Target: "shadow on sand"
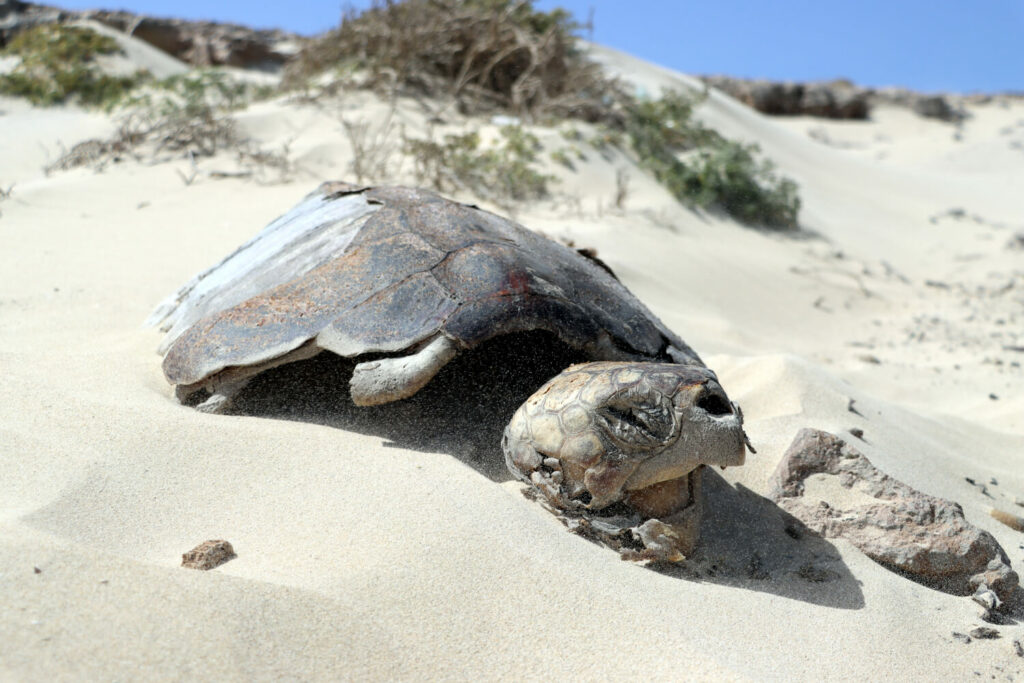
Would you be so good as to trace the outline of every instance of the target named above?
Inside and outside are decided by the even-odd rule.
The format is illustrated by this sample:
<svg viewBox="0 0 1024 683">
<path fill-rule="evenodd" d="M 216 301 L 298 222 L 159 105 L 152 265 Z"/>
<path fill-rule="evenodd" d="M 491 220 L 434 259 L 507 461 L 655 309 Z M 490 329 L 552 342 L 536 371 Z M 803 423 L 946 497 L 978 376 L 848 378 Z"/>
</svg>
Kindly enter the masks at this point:
<svg viewBox="0 0 1024 683">
<path fill-rule="evenodd" d="M 396 447 L 449 454 L 496 482 L 511 480 L 500 449 L 502 431 L 517 407 L 546 381 L 571 364 L 588 360 L 544 331 L 503 336 L 453 360 L 424 389 L 409 399 L 377 407 L 356 407 L 349 398 L 348 383 L 354 363 L 329 353 L 274 369 L 256 378 L 235 400 L 233 413 L 307 422 L 380 437 Z M 700 544 L 694 556 L 683 565 L 651 566 L 667 576 L 724 584 L 842 609 L 857 609 L 864 605 L 862 592 L 834 546 L 767 499 L 738 484 L 735 488 L 712 470 L 704 470 L 705 510 Z"/>
<path fill-rule="evenodd" d="M 665 575 L 738 587 L 840 609 L 861 609 L 865 603 L 860 583 L 849 570 L 834 545 L 768 499 L 739 484 L 732 485 L 709 467 L 703 472 L 704 510 L 700 541 L 693 555 L 682 565 L 660 565 L 652 567 Z"/>
<path fill-rule="evenodd" d="M 588 360 L 584 355 L 559 342 L 554 335 L 542 331 L 502 336 L 454 359 L 424 388 L 408 399 L 380 406 L 360 407 L 353 405 L 347 388 L 354 363 L 327 352 L 306 360 L 275 368 L 260 375 L 235 398 L 232 413 L 302 421 L 380 437 L 386 444 L 412 450 L 447 453 L 496 482 L 511 480 L 500 447 L 503 430 L 516 409 L 544 383 L 570 365 Z"/>
</svg>

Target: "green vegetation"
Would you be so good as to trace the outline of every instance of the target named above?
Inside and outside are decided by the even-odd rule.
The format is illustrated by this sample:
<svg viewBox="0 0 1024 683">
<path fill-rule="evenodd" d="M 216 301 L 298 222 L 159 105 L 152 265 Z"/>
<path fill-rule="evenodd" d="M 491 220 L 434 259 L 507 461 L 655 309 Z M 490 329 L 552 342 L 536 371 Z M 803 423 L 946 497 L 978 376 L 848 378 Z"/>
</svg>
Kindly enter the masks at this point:
<svg viewBox="0 0 1024 683">
<path fill-rule="evenodd" d="M 548 183 L 554 179 L 536 170 L 535 165 L 540 145 L 536 137 L 519 126 L 506 126 L 500 129 L 500 139 L 493 140 L 489 148 L 480 150 L 480 135 L 475 132 L 459 135 L 446 135 L 443 143 L 427 140 L 407 139 L 404 151 L 414 159 L 417 180 L 428 184 L 440 191 L 467 190 L 507 207 L 511 202 L 545 197 L 548 192 Z"/>
<path fill-rule="evenodd" d="M 207 69 L 199 69 L 156 81 L 151 85 L 162 95 L 164 100 L 174 99 L 181 103 L 185 108 L 210 107 L 228 111 L 243 109 L 254 101 L 265 99 L 275 94 L 275 89 L 270 86 L 258 86 L 233 78 L 223 71 Z"/>
<path fill-rule="evenodd" d="M 565 10 L 538 11 L 530 0 L 381 0 L 362 13 L 348 12 L 338 28 L 311 42 L 286 69 L 284 88 L 304 87 L 326 73 L 343 73 L 344 88 L 356 83 L 388 92 L 452 97 L 462 113 L 499 111 L 558 127 L 567 144 L 546 153 L 551 161 L 573 171 L 586 142 L 610 162 L 624 149 L 684 204 L 704 208 L 717 207 L 742 222 L 774 229 L 796 229 L 800 202 L 794 182 L 777 174 L 771 162 L 760 157 L 758 146 L 729 140 L 693 119 L 694 98 L 670 92 L 657 100 L 633 98 L 576 47 L 577 26 Z M 117 42 L 88 28 L 50 23 L 17 34 L 2 51 L 21 59 L 11 73 L 0 76 L 0 93 L 24 96 L 37 105 L 73 100 L 86 105 L 124 105 L 121 125 L 113 139 L 82 143 L 53 166 L 101 165 L 132 156 L 198 158 L 226 150 L 237 152 L 240 162 L 288 170 L 287 154 L 265 153 L 239 133 L 230 113 L 277 91 L 242 83 L 222 72 L 202 70 L 158 81 L 143 75 L 116 77 L 102 73 L 97 58 L 119 53 Z M 497 138 L 484 145 L 478 133 L 447 134 L 442 141 L 404 138 L 403 152 L 411 157 L 417 179 L 441 191 L 466 190 L 502 206 L 546 196 L 553 177 L 539 171 L 540 144 L 535 136 L 518 125 L 502 127 Z M 373 134 L 368 123 L 344 123 L 355 154 L 354 173 L 358 178 L 386 176 L 387 160 L 394 148 L 394 127 L 389 123 Z M 596 124 L 588 137 L 568 121 L 574 119 Z"/>
<path fill-rule="evenodd" d="M 263 150 L 239 131 L 229 112 L 245 107 L 253 100 L 268 94 L 267 89 L 238 82 L 222 71 L 198 70 L 150 83 L 121 97 L 118 101 L 123 110 L 116 133 L 106 140 L 90 140 L 77 144 L 46 170 L 66 169 L 86 165 L 99 169 L 129 157 L 162 160 L 177 158 L 191 158 L 194 167 L 197 158 L 213 156 L 221 151 L 234 152 L 240 165 L 249 170 L 233 172 L 234 175 L 252 175 L 272 168 L 283 177 L 292 171 L 286 150 L 279 152 Z"/>
<path fill-rule="evenodd" d="M 131 77 L 106 75 L 96 65 L 96 56 L 115 54 L 121 52 L 115 40 L 86 28 L 60 24 L 48 24 L 34 27 L 18 33 L 3 49 L 0 54 L 17 56 L 21 60 L 11 73 L 0 75 L 0 93 L 15 96 L 21 96 L 38 105 L 51 105 L 61 103 L 73 98 L 82 104 L 95 106 L 108 105 L 121 98 L 144 77 L 140 74 Z"/>
<path fill-rule="evenodd" d="M 706 207 L 717 206 L 742 222 L 777 229 L 795 229 L 800 205 L 796 184 L 790 179 L 777 177 L 772 162 L 756 159 L 759 147 L 729 140 L 691 119 L 695 100 L 670 91 L 659 100 L 634 101 L 627 107 L 626 134 L 642 166 L 648 170 L 682 202 L 692 206 Z"/>
<path fill-rule="evenodd" d="M 569 155 L 569 151 L 563 147 L 552 151 L 549 155 L 552 161 L 566 168 L 571 171 L 575 171 L 575 165 L 572 158 Z"/>
</svg>

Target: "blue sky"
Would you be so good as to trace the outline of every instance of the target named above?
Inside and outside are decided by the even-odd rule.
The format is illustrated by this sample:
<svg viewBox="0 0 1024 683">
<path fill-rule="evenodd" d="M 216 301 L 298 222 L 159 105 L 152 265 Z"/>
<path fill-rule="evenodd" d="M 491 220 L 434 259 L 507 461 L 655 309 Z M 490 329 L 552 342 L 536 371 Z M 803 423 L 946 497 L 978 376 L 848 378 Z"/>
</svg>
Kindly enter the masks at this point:
<svg viewBox="0 0 1024 683">
<path fill-rule="evenodd" d="M 583 22 L 594 9 L 593 40 L 661 64 L 694 74 L 720 74 L 777 79 L 808 80 L 847 77 L 860 84 L 873 86 L 900 85 L 920 90 L 985 91 L 1024 90 L 1024 0 L 700 0 L 536 0 L 538 8 L 566 7 Z M 338 0 L 315 0 L 286 3 L 257 3 L 236 0 L 212 1 L 123 0 L 57 1 L 67 8 L 108 7 L 158 15 L 231 21 L 262 27 L 278 27 L 307 35 L 336 26 L 343 4 Z M 369 0 L 344 3 L 357 8 L 370 5 Z"/>
</svg>

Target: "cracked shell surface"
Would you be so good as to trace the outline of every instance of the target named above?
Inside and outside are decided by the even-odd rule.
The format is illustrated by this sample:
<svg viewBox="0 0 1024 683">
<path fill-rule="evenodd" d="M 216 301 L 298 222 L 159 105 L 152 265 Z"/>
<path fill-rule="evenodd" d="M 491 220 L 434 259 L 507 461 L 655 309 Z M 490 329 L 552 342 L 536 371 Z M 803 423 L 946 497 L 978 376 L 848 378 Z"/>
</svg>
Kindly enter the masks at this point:
<svg viewBox="0 0 1024 683">
<path fill-rule="evenodd" d="M 372 353 L 403 353 L 440 333 L 455 341 L 460 349 L 469 349 L 499 334 L 545 329 L 595 358 L 669 360 L 666 349 L 672 345 L 696 366 L 701 359 L 609 273 L 583 255 L 497 215 L 422 190 L 399 187 L 362 188 L 342 183 L 325 183 L 291 212 L 278 219 L 222 263 L 197 277 L 153 314 L 170 331 L 163 368 L 169 382 L 191 389 L 227 370 L 271 362 L 316 339 L 335 341 L 322 347 L 349 358 Z M 280 237 L 281 227 L 302 224 L 291 243 L 268 245 L 258 267 L 195 302 L 189 297 L 226 272 L 249 267 L 247 252 Z"/>
</svg>

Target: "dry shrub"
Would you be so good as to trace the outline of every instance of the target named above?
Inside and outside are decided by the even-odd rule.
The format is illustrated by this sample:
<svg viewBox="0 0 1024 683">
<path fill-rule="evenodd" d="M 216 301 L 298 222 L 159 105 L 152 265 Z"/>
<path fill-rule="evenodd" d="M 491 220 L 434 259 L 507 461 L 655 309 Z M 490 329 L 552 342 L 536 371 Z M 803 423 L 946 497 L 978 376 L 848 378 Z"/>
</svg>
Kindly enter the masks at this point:
<svg viewBox="0 0 1024 683">
<path fill-rule="evenodd" d="M 284 83 L 299 87 L 326 70 L 353 63 L 370 71 L 372 84 L 391 86 L 434 95 L 449 94 L 457 99 L 465 112 L 500 109 L 524 116 L 559 116 L 602 122 L 614 116 L 613 96 L 616 85 L 576 49 L 574 33 L 577 27 L 564 10 L 537 12 L 528 0 L 408 0 L 380 2 L 362 13 L 347 12 L 340 26 L 304 49 L 288 67 Z"/>
<path fill-rule="evenodd" d="M 188 158 L 195 172 L 185 182 L 190 185 L 198 172 L 196 165 L 198 159 L 212 157 L 221 152 L 233 152 L 242 171 L 211 171 L 206 174 L 212 177 L 243 177 L 256 176 L 266 181 L 266 171 L 274 170 L 283 181 L 293 170 L 286 148 L 280 151 L 266 150 L 240 132 L 230 112 L 240 105 L 236 98 L 226 98 L 223 82 L 204 74 L 199 74 L 184 81 L 176 79 L 158 83 L 159 89 L 139 96 L 127 103 L 125 112 L 120 116 L 117 129 L 110 138 L 87 140 L 76 145 L 44 169 L 46 173 L 85 166 L 101 171 L 109 165 L 130 159 L 151 164 Z"/>
<path fill-rule="evenodd" d="M 397 140 L 400 130 L 393 122 L 394 106 L 392 106 L 383 122 L 375 124 L 366 119 L 352 120 L 341 117 L 340 122 L 352 149 L 352 158 L 349 169 L 355 176 L 357 183 L 370 182 L 382 182 L 387 180 L 392 166 L 392 158 L 401 151 Z"/>
</svg>

